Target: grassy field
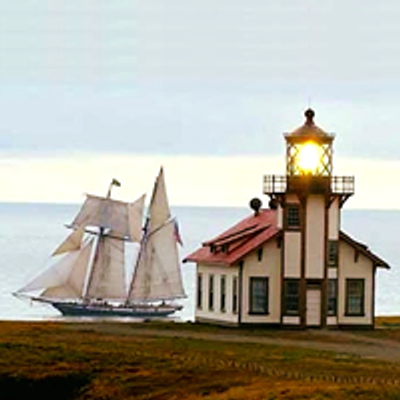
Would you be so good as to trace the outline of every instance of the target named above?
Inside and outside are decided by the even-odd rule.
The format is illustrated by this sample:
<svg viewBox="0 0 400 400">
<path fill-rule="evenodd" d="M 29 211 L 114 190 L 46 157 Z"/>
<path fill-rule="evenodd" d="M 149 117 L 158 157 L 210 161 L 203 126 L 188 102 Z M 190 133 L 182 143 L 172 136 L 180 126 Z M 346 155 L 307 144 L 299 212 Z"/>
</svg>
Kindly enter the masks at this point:
<svg viewBox="0 0 400 400">
<path fill-rule="evenodd" d="M 4 398 L 11 399 L 38 399 L 42 400 L 93 399 L 159 399 L 195 400 L 200 399 L 294 399 L 400 399 L 400 363 L 379 361 L 341 353 L 300 348 L 296 346 L 296 339 L 319 341 L 329 340 L 341 343 L 340 337 L 289 331 L 248 331 L 242 333 L 248 336 L 260 335 L 293 340 L 293 345 L 278 346 L 253 343 L 236 343 L 212 340 L 212 334 L 229 333 L 233 330 L 189 324 L 120 324 L 116 323 L 88 324 L 37 322 L 0 322 L 0 387 L 2 393 L 11 393 Z M 400 342 L 400 319 L 378 320 L 380 328 L 372 332 L 354 333 L 365 337 L 388 339 Z M 176 336 L 150 335 L 151 328 L 156 332 L 174 330 L 210 334 L 209 339 L 198 339 Z M 140 334 L 146 328 L 146 334 Z"/>
</svg>

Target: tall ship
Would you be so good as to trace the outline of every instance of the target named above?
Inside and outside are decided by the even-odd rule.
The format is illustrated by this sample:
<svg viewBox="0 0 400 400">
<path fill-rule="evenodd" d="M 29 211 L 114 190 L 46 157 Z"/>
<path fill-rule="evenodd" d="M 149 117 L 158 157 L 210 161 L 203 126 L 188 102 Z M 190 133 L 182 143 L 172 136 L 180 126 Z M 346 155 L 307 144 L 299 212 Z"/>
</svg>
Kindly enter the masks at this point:
<svg viewBox="0 0 400 400">
<path fill-rule="evenodd" d="M 121 186 L 117 180 L 112 179 L 106 197 L 88 195 L 77 215 L 68 227 L 72 232 L 51 255 L 54 263 L 13 295 L 27 297 L 35 301 L 49 304 L 67 316 L 165 317 L 183 308 L 176 300 L 186 297 L 182 283 L 178 247 L 180 240 L 176 219 L 171 216 L 166 189 L 163 169 L 161 168 L 155 183 L 150 203 L 144 218 L 145 194 L 134 202 L 124 202 L 110 198 L 113 186 Z M 137 252 L 133 268 L 125 265 L 125 254 L 128 246 L 136 242 Z M 130 279 L 126 279 L 128 269 L 133 269 Z"/>
</svg>

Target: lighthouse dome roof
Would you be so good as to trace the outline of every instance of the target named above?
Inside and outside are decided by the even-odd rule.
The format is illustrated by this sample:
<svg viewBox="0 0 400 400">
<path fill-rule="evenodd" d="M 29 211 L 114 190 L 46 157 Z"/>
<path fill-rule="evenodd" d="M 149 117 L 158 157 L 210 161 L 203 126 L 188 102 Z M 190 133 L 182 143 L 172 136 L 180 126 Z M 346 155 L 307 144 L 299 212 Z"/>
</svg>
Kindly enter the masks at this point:
<svg viewBox="0 0 400 400">
<path fill-rule="evenodd" d="M 314 119 L 315 113 L 313 109 L 307 109 L 304 114 L 306 118 L 306 120 L 304 124 L 292 132 L 290 133 L 286 133 L 285 136 L 286 140 L 292 142 L 300 142 L 308 140 L 313 140 L 319 142 L 325 143 L 329 143 L 333 141 L 334 135 L 328 133 L 319 127 L 314 123 Z"/>
</svg>

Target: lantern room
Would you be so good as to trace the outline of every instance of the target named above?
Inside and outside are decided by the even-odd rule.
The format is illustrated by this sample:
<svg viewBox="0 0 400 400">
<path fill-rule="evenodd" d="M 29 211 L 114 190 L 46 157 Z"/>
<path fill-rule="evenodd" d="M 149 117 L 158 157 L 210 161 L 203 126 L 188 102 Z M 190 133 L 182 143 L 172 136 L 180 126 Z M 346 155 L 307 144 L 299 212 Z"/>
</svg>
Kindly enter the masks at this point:
<svg viewBox="0 0 400 400">
<path fill-rule="evenodd" d="M 314 121 L 315 113 L 312 109 L 307 109 L 304 114 L 306 118 L 304 124 L 292 132 L 284 134 L 284 138 L 286 143 L 286 175 L 268 175 L 264 177 L 264 193 L 268 195 L 271 199 L 271 205 L 275 205 L 281 203 L 283 195 L 293 193 L 301 197 L 307 196 L 311 194 L 324 194 L 329 205 L 333 197 L 340 197 L 340 207 L 354 192 L 354 177 L 350 176 L 333 176 L 333 142 L 336 135 L 326 132 L 316 125 Z"/>
<path fill-rule="evenodd" d="M 312 109 L 308 109 L 305 113 L 306 120 L 304 124 L 293 132 L 285 135 L 286 145 L 286 154 L 287 176 L 331 176 L 332 172 L 332 144 L 334 139 L 334 135 L 325 132 L 314 124 L 314 118 L 315 114 Z"/>
</svg>

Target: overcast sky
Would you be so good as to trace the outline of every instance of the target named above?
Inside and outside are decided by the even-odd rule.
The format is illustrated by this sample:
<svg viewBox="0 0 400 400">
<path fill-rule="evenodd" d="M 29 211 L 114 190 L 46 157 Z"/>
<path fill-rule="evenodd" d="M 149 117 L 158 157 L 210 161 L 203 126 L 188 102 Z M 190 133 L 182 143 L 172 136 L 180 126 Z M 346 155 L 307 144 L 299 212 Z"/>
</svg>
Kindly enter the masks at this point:
<svg viewBox="0 0 400 400">
<path fill-rule="evenodd" d="M 189 162 L 187 156 L 196 156 L 197 164 L 204 157 L 221 157 L 232 162 L 238 157 L 274 158 L 284 156 L 283 132 L 290 131 L 304 123 L 303 111 L 310 106 L 316 110 L 316 123 L 329 132 L 336 132 L 335 155 L 348 160 L 363 160 L 370 162 L 396 162 L 400 151 L 400 2 L 393 0 L 370 2 L 359 0 L 322 1 L 318 0 L 200 0 L 146 1 L 124 0 L 0 0 L 0 151 L 3 155 L 0 173 L 5 174 L 5 163 L 58 154 L 69 166 L 75 154 L 97 156 L 118 155 L 153 158 L 158 161 L 175 155 Z M 32 193 L 20 197 L 3 191 L 0 199 L 13 200 L 35 198 Z M 262 171 L 255 176 L 259 182 L 263 173 L 283 172 L 278 165 L 275 171 Z M 32 177 L 27 170 L 25 179 L 41 181 L 46 175 Z"/>
</svg>

